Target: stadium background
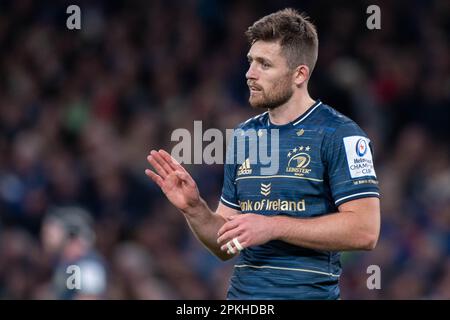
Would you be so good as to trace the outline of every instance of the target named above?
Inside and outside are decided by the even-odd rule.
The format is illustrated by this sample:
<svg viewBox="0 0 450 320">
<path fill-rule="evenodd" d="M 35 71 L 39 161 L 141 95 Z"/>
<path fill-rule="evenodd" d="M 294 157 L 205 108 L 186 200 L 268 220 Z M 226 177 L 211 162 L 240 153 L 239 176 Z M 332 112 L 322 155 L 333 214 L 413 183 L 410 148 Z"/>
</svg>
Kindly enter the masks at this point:
<svg viewBox="0 0 450 320">
<path fill-rule="evenodd" d="M 345 253 L 342 258 L 344 270 L 341 280 L 342 299 L 450 299 L 450 49 L 450 2 L 446 0 L 382 1 L 274 1 L 176 0 L 154 1 L 0 1 L 0 299 L 45 299 L 53 297 L 51 282 L 54 262 L 43 252 L 40 237 L 42 219 L 51 206 L 77 205 L 88 209 L 95 218 L 96 248 L 105 260 L 108 272 L 107 299 L 223 299 L 233 262 L 221 263 L 196 242 L 182 218 L 144 174 L 147 153 L 153 148 L 171 149 L 170 134 L 176 128 L 193 129 L 193 120 L 203 120 L 203 128 L 231 128 L 256 113 L 248 106 L 245 80 L 247 43 L 243 33 L 250 24 L 261 16 L 287 6 L 307 11 L 318 28 L 320 43 L 319 60 L 310 83 L 311 94 L 357 121 L 374 141 L 376 167 L 382 193 L 382 228 L 379 242 L 375 251 Z M 208 203 L 215 209 L 221 192 L 222 166 L 193 165 L 188 167 Z M 79 4 L 82 16 L 81 30 L 68 30 L 66 9 L 69 4 Z M 368 290 L 366 268 L 373 264 L 380 266 L 382 274 L 381 290 Z M 381 30 L 368 30 L 366 9 L 372 3 L 381 7 Z"/>
</svg>

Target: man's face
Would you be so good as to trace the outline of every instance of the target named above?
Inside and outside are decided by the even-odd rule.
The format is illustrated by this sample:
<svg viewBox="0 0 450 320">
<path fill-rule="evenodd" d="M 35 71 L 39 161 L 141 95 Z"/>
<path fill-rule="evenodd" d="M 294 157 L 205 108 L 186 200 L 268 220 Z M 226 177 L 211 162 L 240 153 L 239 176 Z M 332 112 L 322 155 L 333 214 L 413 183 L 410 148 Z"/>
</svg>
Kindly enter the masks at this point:
<svg viewBox="0 0 450 320">
<path fill-rule="evenodd" d="M 288 68 L 286 58 L 282 55 L 280 46 L 278 42 L 272 42 L 256 41 L 251 47 L 247 56 L 250 64 L 249 68 L 246 74 L 247 81 L 250 91 L 249 104 L 255 108 L 263 108 L 274 109 L 287 102 L 293 94 L 293 71 Z"/>
<path fill-rule="evenodd" d="M 42 228 L 41 235 L 42 242 L 44 250 L 45 251 L 50 254 L 54 254 L 61 250 L 65 240 L 65 233 L 63 225 L 57 221 L 50 219 L 44 223 Z"/>
</svg>

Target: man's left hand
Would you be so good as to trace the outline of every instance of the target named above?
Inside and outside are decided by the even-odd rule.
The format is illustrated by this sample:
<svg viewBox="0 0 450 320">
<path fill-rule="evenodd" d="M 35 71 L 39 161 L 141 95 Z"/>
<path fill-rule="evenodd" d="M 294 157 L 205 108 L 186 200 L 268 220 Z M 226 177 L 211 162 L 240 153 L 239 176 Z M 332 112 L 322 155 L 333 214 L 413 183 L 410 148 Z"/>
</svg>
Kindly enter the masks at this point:
<svg viewBox="0 0 450 320">
<path fill-rule="evenodd" d="M 221 251 L 228 251 L 228 253 L 233 254 L 251 246 L 260 245 L 272 240 L 275 226 L 270 217 L 257 214 L 246 213 L 248 214 L 239 214 L 227 218 L 228 221 L 219 229 L 217 242 L 221 247 Z"/>
</svg>

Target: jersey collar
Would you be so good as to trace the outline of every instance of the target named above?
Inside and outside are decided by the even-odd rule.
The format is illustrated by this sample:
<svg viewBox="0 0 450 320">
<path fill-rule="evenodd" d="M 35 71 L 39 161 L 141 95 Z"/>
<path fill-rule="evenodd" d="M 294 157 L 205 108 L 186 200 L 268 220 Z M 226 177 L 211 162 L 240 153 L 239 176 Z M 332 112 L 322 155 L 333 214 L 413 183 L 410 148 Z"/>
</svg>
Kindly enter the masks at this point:
<svg viewBox="0 0 450 320">
<path fill-rule="evenodd" d="M 270 122 L 270 118 L 268 112 L 267 113 L 267 123 L 268 127 L 275 128 L 280 128 L 294 126 L 294 127 L 301 123 L 303 121 L 315 111 L 322 103 L 318 98 L 315 103 L 310 107 L 302 114 L 299 117 L 292 121 L 286 124 L 282 125 L 276 125 Z"/>
</svg>

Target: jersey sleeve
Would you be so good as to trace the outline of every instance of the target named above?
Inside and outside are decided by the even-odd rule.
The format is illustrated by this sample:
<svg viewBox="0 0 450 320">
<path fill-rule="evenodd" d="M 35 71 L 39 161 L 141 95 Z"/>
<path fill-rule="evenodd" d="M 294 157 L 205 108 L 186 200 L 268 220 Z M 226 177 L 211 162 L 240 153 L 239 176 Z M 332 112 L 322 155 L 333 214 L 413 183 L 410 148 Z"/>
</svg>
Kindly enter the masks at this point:
<svg viewBox="0 0 450 320">
<path fill-rule="evenodd" d="M 354 123 L 342 124 L 336 131 L 328 136 L 323 144 L 323 154 L 325 159 L 331 194 L 336 207 L 348 201 L 368 197 L 380 197 L 378 183 L 373 161 L 373 147 L 372 143 L 365 133 Z"/>
<path fill-rule="evenodd" d="M 226 206 L 236 210 L 240 210 L 240 206 L 238 202 L 237 196 L 236 181 L 235 182 L 236 176 L 236 169 L 235 152 L 234 143 L 230 143 L 227 148 L 226 160 L 224 166 L 224 179 L 223 183 L 222 194 L 220 200 Z"/>
</svg>

